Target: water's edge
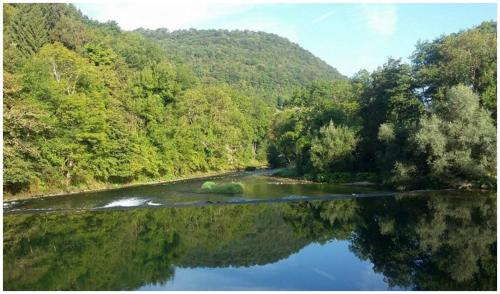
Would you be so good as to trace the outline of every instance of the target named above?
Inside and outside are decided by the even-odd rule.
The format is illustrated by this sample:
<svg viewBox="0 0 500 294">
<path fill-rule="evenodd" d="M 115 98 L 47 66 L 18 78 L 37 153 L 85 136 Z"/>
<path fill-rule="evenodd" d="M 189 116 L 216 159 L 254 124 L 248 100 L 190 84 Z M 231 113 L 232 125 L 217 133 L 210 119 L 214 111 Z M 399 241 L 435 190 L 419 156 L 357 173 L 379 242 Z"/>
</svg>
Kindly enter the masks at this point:
<svg viewBox="0 0 500 294">
<path fill-rule="evenodd" d="M 166 180 L 152 181 L 141 182 L 125 184 L 121 184 L 116 186 L 109 187 L 108 184 L 103 184 L 104 188 L 86 189 L 81 189 L 73 191 L 63 191 L 54 193 L 46 194 L 37 194 L 21 193 L 14 195 L 3 195 L 3 203 L 22 200 L 28 200 L 45 198 L 61 196 L 74 195 L 82 194 L 92 192 L 99 192 L 123 189 L 134 187 L 158 185 L 160 184 L 171 183 L 179 182 L 189 180 L 195 180 L 227 175 L 241 173 L 249 173 L 248 171 L 234 170 L 226 170 L 224 171 L 210 172 L 199 174 L 194 174 L 189 176 Z M 270 169 L 263 167 L 252 172 L 259 172 L 269 171 Z"/>
</svg>

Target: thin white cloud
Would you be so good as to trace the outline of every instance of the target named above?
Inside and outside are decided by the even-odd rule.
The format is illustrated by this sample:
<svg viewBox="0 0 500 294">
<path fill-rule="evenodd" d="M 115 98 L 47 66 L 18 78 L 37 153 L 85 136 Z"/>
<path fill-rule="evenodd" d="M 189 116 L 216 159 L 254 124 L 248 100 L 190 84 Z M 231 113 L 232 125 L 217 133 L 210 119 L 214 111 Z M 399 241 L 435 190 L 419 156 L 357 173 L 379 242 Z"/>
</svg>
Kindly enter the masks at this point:
<svg viewBox="0 0 500 294">
<path fill-rule="evenodd" d="M 166 2 L 152 2 L 145 5 L 139 2 L 126 2 L 122 3 L 116 2 L 111 2 L 95 4 L 75 4 L 83 13 L 99 21 L 104 21 L 115 20 L 123 30 L 132 30 L 141 27 L 150 29 L 163 28 L 167 28 L 171 30 L 189 28 L 201 22 L 207 21 L 235 13 L 248 8 L 249 4 L 234 4 L 226 3 L 222 5 L 206 2 L 201 2 L 194 5 L 190 2 Z"/>
<path fill-rule="evenodd" d="M 337 279 L 332 275 L 326 272 L 315 267 L 312 267 L 311 269 L 318 274 L 331 281 L 335 282 Z"/>
<path fill-rule="evenodd" d="M 396 8 L 394 5 L 363 5 L 361 10 L 365 21 L 368 28 L 377 33 L 387 37 L 391 36 L 396 30 L 398 18 Z"/>
<path fill-rule="evenodd" d="M 313 19 L 312 23 L 314 24 L 319 23 L 331 17 L 336 12 L 333 10 L 330 11 L 325 13 L 314 19 Z"/>
</svg>

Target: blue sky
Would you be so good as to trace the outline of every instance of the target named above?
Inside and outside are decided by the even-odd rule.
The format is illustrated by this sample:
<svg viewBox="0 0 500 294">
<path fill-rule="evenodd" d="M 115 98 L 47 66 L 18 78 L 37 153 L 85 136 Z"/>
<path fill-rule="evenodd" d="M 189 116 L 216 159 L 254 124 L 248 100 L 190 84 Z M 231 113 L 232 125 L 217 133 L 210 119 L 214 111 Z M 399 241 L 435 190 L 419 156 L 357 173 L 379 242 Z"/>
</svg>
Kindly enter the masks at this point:
<svg viewBox="0 0 500 294">
<path fill-rule="evenodd" d="M 192 28 L 205 29 L 213 28 L 258 30 L 277 34 L 287 38 L 303 47 L 336 68 L 343 74 L 350 76 L 362 69 L 373 70 L 384 63 L 389 56 L 397 58 L 409 58 L 418 40 L 432 40 L 443 34 L 448 34 L 477 25 L 486 20 L 496 20 L 496 4 L 343 4 L 339 3 L 305 4 L 251 4 L 179 3 L 113 3 L 109 2 L 101 4 L 75 4 L 85 15 L 101 21 L 114 20 L 125 30 L 132 30 L 139 27 L 152 28 L 166 27 L 171 30 Z"/>
</svg>

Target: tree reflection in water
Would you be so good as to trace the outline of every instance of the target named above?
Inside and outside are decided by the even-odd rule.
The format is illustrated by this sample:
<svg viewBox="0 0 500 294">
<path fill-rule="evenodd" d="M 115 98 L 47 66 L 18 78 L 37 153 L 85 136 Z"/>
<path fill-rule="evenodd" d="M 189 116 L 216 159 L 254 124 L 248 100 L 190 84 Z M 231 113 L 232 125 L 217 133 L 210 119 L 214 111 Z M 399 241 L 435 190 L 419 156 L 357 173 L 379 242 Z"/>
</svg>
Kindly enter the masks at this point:
<svg viewBox="0 0 500 294">
<path fill-rule="evenodd" d="M 361 259 L 373 263 L 374 271 L 384 274 L 388 285 L 423 290 L 496 290 L 496 195 L 455 195 L 449 194 L 388 197 L 309 202 L 151 209 L 141 209 L 118 211 L 4 215 L 4 290 L 133 290 L 145 284 L 163 283 L 174 277 L 176 267 L 243 267 L 273 263 L 286 258 L 312 242 L 324 243 L 331 240 L 350 240 L 350 250 Z"/>
</svg>

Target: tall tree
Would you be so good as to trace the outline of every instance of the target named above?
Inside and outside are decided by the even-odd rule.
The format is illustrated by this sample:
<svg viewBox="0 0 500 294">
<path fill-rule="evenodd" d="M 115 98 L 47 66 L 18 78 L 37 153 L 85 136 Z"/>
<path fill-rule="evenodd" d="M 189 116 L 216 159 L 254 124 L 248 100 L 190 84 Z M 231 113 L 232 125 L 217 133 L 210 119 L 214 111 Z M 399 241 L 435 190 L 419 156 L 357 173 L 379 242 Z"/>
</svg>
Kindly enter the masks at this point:
<svg viewBox="0 0 500 294">
<path fill-rule="evenodd" d="M 416 136 L 417 145 L 420 151 L 425 153 L 431 176 L 450 181 L 461 181 L 469 179 L 483 179 L 491 181 L 496 177 L 496 129 L 493 121 L 486 110 L 481 107 L 479 97 L 469 88 L 463 85 L 459 85 L 448 90 L 442 100 L 435 101 L 431 107 L 429 116 L 421 118 L 421 127 Z"/>
<path fill-rule="evenodd" d="M 43 9 L 40 5 L 22 4 L 17 4 L 15 13 L 11 18 L 8 27 L 11 44 L 10 45 L 18 50 L 23 57 L 28 57 L 34 54 L 44 45 L 49 41 L 47 24 Z"/>
<path fill-rule="evenodd" d="M 422 42 L 418 44 L 412 58 L 424 99 L 429 100 L 442 98 L 447 88 L 460 84 L 470 87 L 480 96 L 481 105 L 491 112 L 493 117 L 496 117 L 496 101 L 497 51 L 496 22 L 484 22 L 479 27 L 442 37 L 431 42 Z"/>
</svg>

